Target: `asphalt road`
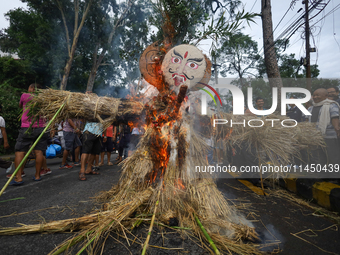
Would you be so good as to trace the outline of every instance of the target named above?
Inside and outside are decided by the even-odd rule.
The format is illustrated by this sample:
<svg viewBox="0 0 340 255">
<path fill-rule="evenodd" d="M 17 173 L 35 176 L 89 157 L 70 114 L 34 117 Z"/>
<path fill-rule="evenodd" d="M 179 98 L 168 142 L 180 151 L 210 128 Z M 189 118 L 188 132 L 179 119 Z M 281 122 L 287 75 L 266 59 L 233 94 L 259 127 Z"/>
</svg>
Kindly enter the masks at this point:
<svg viewBox="0 0 340 255">
<path fill-rule="evenodd" d="M 294 201 L 290 201 L 279 194 L 285 194 L 285 190 L 268 190 L 269 196 L 260 196 L 256 194 L 237 180 L 229 179 L 221 179 L 217 182 L 219 188 L 230 201 L 236 205 L 240 212 L 253 223 L 262 240 L 262 245 L 274 244 L 267 247 L 266 251 L 279 251 L 279 254 L 295 255 L 308 254 L 340 254 L 340 235 L 337 225 L 333 221 Z M 62 159 L 57 158 L 48 160 L 48 165 L 52 170 L 52 174 L 45 176 L 39 182 L 31 180 L 35 171 L 33 167 L 25 169 L 24 185 L 15 187 L 10 185 L 0 199 L 0 227 L 14 227 L 20 224 L 35 224 L 57 220 L 79 217 L 87 214 L 100 207 L 93 198 L 96 194 L 109 189 L 119 181 L 120 167 L 116 166 L 102 166 L 99 171 L 101 175 L 88 177 L 87 181 L 82 182 L 78 180 L 79 166 L 72 169 L 58 169 Z M 0 255 L 46 254 L 71 235 L 67 233 L 55 233 L 53 234 L 36 234 L 9 236 L 0 236 Z M 110 249 L 105 249 L 104 254 L 140 254 L 140 252 L 133 251 L 130 253 L 126 248 L 122 249 L 111 243 Z M 152 249 L 149 254 L 185 254 L 183 253 L 172 253 L 166 250 Z M 5 170 L 0 175 L 1 188 L 7 180 Z M 204 254 L 194 250 L 189 250 L 186 254 Z M 187 240 L 181 241 L 177 240 L 180 247 Z M 116 156 L 114 153 L 111 158 L 112 162 Z"/>
</svg>

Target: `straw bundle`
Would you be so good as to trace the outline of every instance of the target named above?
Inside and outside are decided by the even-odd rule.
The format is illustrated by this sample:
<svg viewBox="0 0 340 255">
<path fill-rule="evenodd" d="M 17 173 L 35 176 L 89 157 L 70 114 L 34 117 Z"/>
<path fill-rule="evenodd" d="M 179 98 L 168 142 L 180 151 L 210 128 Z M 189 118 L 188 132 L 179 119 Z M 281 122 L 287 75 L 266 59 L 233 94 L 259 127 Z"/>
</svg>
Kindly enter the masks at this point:
<svg viewBox="0 0 340 255">
<path fill-rule="evenodd" d="M 317 130 L 314 124 L 306 122 L 298 123 L 298 125 L 293 128 L 293 122 L 286 122 L 285 125 L 287 126 L 291 123 L 291 127 L 284 127 L 279 123 L 287 118 L 286 117 L 271 115 L 263 117 L 245 116 L 234 116 L 231 114 L 221 113 L 221 118 L 230 121 L 226 124 L 220 125 L 216 125 L 216 130 L 214 136 L 216 141 L 222 141 L 225 151 L 230 151 L 230 149 L 236 146 L 244 146 L 245 144 L 249 147 L 255 148 L 256 152 L 255 157 L 262 163 L 269 161 L 274 165 L 289 165 L 294 157 L 299 157 L 301 149 L 314 149 L 318 147 L 324 147 L 324 140 L 319 130 Z M 256 127 L 251 127 L 247 125 L 248 121 L 255 119 L 259 120 L 256 123 L 255 121 L 250 125 L 260 125 L 260 121 L 263 121 L 264 125 L 260 128 Z M 233 123 L 241 123 L 245 120 L 246 125 L 240 124 L 230 125 L 231 119 Z M 276 119 L 280 121 L 271 122 L 271 119 Z"/>
<path fill-rule="evenodd" d="M 92 121 L 97 121 L 103 124 L 105 128 L 112 124 L 112 122 L 119 120 L 124 121 L 132 119 L 137 120 L 143 109 L 143 104 L 136 101 L 109 97 L 100 97 L 93 93 L 86 94 L 82 93 L 78 93 L 60 90 L 47 89 L 43 90 L 40 90 L 34 98 L 29 102 L 28 106 L 30 110 L 29 115 L 33 117 L 42 116 L 49 120 L 65 101 L 66 103 L 63 109 L 54 122 L 59 123 L 63 120 L 70 118 L 83 118 Z"/>
<path fill-rule="evenodd" d="M 113 209 L 92 214 L 77 218 L 50 222 L 50 223 L 30 225 L 26 225 L 22 227 L 8 228 L 4 228 L 0 229 L 0 235 L 13 235 L 26 233 L 49 232 L 64 232 L 68 231 L 73 232 L 73 231 L 85 229 L 86 232 L 89 226 L 91 227 L 101 225 L 111 219 L 111 218 L 117 221 L 113 224 L 117 224 L 127 217 L 139 207 L 149 199 L 152 193 L 152 189 L 149 188 L 140 194 L 132 196 L 129 201 L 125 201 L 125 203 Z"/>
</svg>

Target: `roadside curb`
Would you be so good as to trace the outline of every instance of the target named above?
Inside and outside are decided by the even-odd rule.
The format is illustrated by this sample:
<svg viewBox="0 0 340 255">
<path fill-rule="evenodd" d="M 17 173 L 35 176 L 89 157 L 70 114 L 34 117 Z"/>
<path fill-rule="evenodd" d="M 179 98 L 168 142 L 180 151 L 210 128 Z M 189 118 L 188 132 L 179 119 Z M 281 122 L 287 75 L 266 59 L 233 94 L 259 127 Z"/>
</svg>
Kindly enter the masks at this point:
<svg viewBox="0 0 340 255">
<path fill-rule="evenodd" d="M 315 179 L 305 179 L 287 178 L 285 179 L 280 179 L 279 182 L 280 185 L 288 190 L 297 194 L 308 200 L 312 200 L 319 205 L 327 209 L 335 211 L 340 212 L 340 185 Z"/>
</svg>

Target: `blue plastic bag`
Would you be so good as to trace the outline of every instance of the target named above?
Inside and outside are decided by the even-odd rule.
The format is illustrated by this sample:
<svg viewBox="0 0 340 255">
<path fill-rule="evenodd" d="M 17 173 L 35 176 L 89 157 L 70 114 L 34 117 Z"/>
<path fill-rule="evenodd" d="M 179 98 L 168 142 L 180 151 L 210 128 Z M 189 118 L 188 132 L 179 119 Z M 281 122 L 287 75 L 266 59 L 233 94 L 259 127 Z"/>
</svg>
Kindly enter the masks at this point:
<svg viewBox="0 0 340 255">
<path fill-rule="evenodd" d="M 56 150 L 53 144 L 49 145 L 46 151 L 46 158 L 52 158 L 56 157 Z"/>
<path fill-rule="evenodd" d="M 56 155 L 57 154 L 61 153 L 62 147 L 60 145 L 56 144 L 52 144 L 56 151 Z"/>
</svg>

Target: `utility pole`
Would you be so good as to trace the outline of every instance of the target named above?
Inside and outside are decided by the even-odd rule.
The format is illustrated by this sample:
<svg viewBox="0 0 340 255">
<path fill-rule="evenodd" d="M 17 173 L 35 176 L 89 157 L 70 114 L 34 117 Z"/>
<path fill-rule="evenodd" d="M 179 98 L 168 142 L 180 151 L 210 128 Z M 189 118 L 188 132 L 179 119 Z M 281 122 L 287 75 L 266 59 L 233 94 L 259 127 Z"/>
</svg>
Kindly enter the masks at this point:
<svg viewBox="0 0 340 255">
<path fill-rule="evenodd" d="M 310 58 L 310 35 L 309 18 L 309 14 L 308 7 L 309 9 L 308 3 L 309 5 L 309 0 L 304 0 L 303 2 L 305 5 L 305 34 L 306 46 L 305 44 L 306 52 L 306 67 L 305 65 L 306 71 L 306 87 L 310 92 L 311 90 L 311 77 Z"/>
<path fill-rule="evenodd" d="M 282 110 L 281 109 L 281 94 L 282 82 L 277 61 L 275 49 L 274 45 L 273 32 L 272 20 L 271 5 L 271 0 L 261 0 L 261 15 L 262 21 L 263 39 L 263 43 L 265 62 L 266 70 L 269 81 L 270 87 L 278 87 L 278 111 Z"/>
</svg>

